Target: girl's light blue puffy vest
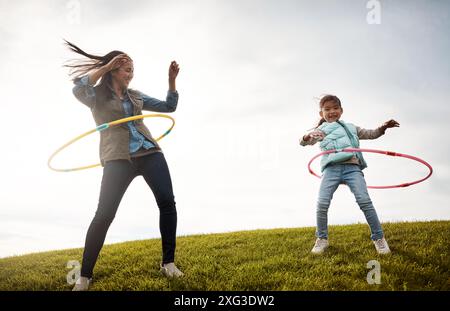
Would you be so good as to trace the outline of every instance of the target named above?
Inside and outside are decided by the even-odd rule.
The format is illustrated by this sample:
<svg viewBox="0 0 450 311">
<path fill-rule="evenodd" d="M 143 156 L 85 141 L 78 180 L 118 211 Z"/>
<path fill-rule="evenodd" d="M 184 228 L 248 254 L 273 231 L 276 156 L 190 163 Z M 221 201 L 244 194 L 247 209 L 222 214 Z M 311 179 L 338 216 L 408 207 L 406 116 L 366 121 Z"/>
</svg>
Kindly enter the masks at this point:
<svg viewBox="0 0 450 311">
<path fill-rule="evenodd" d="M 359 140 L 356 127 L 352 124 L 340 120 L 338 121 L 346 126 L 352 136 L 354 143 L 353 145 L 343 126 L 336 122 L 329 123 L 325 122 L 317 128 L 325 133 L 325 137 L 320 144 L 320 150 L 325 151 L 334 149 L 339 150 L 347 148 L 359 148 Z M 361 169 L 367 168 L 367 165 L 361 153 L 362 152 L 337 152 L 324 155 L 321 160 L 321 168 L 322 172 L 328 164 L 344 162 L 351 159 L 355 154 L 360 163 Z"/>
</svg>

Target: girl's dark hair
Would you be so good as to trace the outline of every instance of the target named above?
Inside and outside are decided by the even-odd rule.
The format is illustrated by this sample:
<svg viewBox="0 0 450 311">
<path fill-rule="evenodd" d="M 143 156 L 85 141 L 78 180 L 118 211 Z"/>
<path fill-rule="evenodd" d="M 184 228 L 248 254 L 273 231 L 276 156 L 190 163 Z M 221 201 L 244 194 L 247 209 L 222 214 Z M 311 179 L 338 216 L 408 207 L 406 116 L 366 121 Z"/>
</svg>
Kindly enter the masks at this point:
<svg viewBox="0 0 450 311">
<path fill-rule="evenodd" d="M 322 109 L 325 103 L 330 101 L 335 103 L 339 105 L 339 107 L 342 107 L 340 99 L 336 96 L 334 95 L 328 94 L 326 95 L 325 95 L 321 98 L 319 103 L 320 109 Z M 318 127 L 326 121 L 324 118 L 321 118 L 316 127 L 316 128 Z"/>
<path fill-rule="evenodd" d="M 73 80 L 75 80 L 86 74 L 90 71 L 94 69 L 99 68 L 107 64 L 115 57 L 120 54 L 124 54 L 124 52 L 116 50 L 110 52 L 104 56 L 100 56 L 94 55 L 87 53 L 74 44 L 66 40 L 64 40 L 66 44 L 70 50 L 76 53 L 84 56 L 89 59 L 75 59 L 68 62 L 63 66 L 70 68 L 69 76 L 72 76 Z M 111 73 L 107 72 L 101 79 L 100 84 L 111 81 Z"/>
</svg>

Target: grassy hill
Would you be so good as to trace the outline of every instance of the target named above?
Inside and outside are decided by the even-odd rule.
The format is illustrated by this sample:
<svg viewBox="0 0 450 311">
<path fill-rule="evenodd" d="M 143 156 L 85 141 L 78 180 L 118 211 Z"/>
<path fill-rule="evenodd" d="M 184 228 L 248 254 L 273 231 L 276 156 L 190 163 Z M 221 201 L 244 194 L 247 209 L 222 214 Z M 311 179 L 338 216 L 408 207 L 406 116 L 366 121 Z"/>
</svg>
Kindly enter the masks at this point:
<svg viewBox="0 0 450 311">
<path fill-rule="evenodd" d="M 330 226 L 330 247 L 324 255 L 312 255 L 310 251 L 314 243 L 314 228 L 260 230 L 179 237 L 177 241 L 177 265 L 186 273 L 183 279 L 168 280 L 160 274 L 158 268 L 161 255 L 160 239 L 155 239 L 104 245 L 94 272 L 96 277 L 92 290 L 370 290 L 450 290 L 450 221 L 431 221 L 433 222 L 385 223 L 383 227 L 392 251 L 392 255 L 382 256 L 377 254 L 369 236 L 369 227 L 365 224 Z M 82 249 L 69 249 L 0 259 L 0 290 L 69 290 L 73 287 L 66 282 L 66 275 L 71 270 L 65 267 L 69 260 L 82 260 Z M 371 260 L 378 260 L 381 266 L 381 285 L 368 285 L 366 277 L 370 269 L 365 266 Z"/>
</svg>

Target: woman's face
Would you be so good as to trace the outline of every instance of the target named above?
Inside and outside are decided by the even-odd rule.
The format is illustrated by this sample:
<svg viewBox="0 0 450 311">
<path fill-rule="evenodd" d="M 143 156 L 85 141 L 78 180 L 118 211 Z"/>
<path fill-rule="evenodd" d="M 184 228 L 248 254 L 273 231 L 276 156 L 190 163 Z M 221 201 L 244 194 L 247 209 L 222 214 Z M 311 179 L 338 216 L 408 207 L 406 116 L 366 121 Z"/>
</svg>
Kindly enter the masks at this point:
<svg viewBox="0 0 450 311">
<path fill-rule="evenodd" d="M 129 61 L 124 62 L 120 67 L 115 70 L 111 72 L 112 77 L 120 86 L 124 88 L 128 88 L 128 86 L 133 77 L 134 72 L 133 61 L 131 60 L 127 60 Z"/>
</svg>

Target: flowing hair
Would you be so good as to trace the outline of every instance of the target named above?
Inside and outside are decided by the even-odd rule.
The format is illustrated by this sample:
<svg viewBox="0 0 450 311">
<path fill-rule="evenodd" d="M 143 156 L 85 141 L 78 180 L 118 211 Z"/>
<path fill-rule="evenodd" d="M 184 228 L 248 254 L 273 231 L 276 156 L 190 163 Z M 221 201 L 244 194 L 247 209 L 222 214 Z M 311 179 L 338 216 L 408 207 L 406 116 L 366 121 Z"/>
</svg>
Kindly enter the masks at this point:
<svg viewBox="0 0 450 311">
<path fill-rule="evenodd" d="M 101 56 L 91 54 L 87 53 L 74 44 L 66 40 L 64 40 L 68 48 L 73 52 L 83 56 L 88 59 L 73 59 L 67 62 L 64 66 L 70 68 L 69 75 L 74 80 L 78 79 L 92 70 L 97 69 L 107 64 L 115 57 L 120 54 L 124 54 L 124 52 L 116 50 L 110 52 L 105 55 Z M 101 78 L 100 85 L 102 85 L 106 82 L 111 82 L 111 74 L 112 73 L 108 72 Z"/>
</svg>

